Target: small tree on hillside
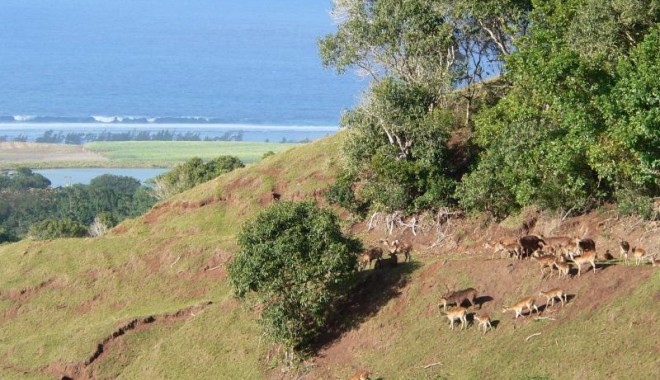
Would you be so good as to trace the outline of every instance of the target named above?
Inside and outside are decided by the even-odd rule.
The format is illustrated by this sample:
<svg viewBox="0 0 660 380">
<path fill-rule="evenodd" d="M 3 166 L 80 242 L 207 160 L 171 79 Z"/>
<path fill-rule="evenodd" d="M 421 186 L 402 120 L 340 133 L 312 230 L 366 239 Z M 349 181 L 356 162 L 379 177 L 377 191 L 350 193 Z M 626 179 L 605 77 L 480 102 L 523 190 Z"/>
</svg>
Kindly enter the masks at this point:
<svg viewBox="0 0 660 380">
<path fill-rule="evenodd" d="M 332 211 L 320 208 L 313 202 L 278 202 L 244 225 L 237 241 L 241 248 L 228 268 L 231 283 L 237 296 L 242 299 L 251 298 L 264 306 L 260 320 L 268 337 L 294 351 L 299 353 L 307 351 L 323 330 L 332 312 L 332 307 L 347 291 L 351 284 L 356 268 L 356 253 L 360 248 L 360 243 L 341 234 L 337 216 Z"/>
</svg>

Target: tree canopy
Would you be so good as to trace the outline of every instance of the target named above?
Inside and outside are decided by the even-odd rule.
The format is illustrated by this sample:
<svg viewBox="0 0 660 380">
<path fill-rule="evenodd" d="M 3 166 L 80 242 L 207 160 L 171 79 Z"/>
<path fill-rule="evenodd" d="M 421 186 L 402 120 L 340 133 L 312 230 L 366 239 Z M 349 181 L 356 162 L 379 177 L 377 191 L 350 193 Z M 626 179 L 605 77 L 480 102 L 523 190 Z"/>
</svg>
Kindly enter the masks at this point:
<svg viewBox="0 0 660 380">
<path fill-rule="evenodd" d="M 357 268 L 356 253 L 360 247 L 358 242 L 343 235 L 339 227 L 338 218 L 332 211 L 318 207 L 315 203 L 281 201 L 264 210 L 243 226 L 238 238 L 240 248 L 228 268 L 230 282 L 239 298 L 251 298 L 263 305 L 260 320 L 268 337 L 298 352 L 305 352 L 324 330 L 324 326 L 332 312 L 332 305 L 345 295 Z"/>
<path fill-rule="evenodd" d="M 369 209 L 397 210 L 412 213 L 458 203 L 467 210 L 487 210 L 500 217 L 527 205 L 584 211 L 604 201 L 633 197 L 648 199 L 659 194 L 660 132 L 658 82 L 658 21 L 660 2 L 656 0 L 540 0 L 530 1 L 334 0 L 334 14 L 338 27 L 337 32 L 320 40 L 320 53 L 324 64 L 342 72 L 352 67 L 373 79 L 359 106 L 346 112 L 340 124 L 348 128 L 350 137 L 344 147 L 345 169 L 327 197 L 353 211 Z M 498 80 L 484 80 L 497 73 Z"/>
</svg>

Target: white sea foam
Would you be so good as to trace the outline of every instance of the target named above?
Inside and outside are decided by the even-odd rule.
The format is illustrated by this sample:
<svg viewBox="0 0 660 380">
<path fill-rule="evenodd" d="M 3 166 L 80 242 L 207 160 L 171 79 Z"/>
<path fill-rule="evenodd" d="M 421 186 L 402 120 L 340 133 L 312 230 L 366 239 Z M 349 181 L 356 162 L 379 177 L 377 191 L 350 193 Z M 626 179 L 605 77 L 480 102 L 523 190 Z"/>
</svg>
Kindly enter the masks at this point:
<svg viewBox="0 0 660 380">
<path fill-rule="evenodd" d="M 24 122 L 33 120 L 37 117 L 36 116 L 26 115 L 14 115 L 13 117 L 15 121 L 20 122 Z"/>
</svg>

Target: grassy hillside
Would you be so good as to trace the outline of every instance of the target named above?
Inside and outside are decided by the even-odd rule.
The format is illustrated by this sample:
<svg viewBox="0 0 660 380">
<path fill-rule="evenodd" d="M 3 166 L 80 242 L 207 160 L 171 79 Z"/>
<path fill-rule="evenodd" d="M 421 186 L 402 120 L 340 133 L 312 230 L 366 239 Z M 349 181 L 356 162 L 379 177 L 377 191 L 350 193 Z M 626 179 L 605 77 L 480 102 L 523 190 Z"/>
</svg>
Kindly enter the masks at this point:
<svg viewBox="0 0 660 380">
<path fill-rule="evenodd" d="M 318 198 L 338 169 L 340 135 L 284 152 L 218 178 L 160 204 L 143 217 L 123 223 L 106 236 L 93 239 L 67 239 L 44 242 L 22 242 L 0 247 L 0 378 L 7 379 L 74 377 L 104 379 L 234 378 L 294 378 L 296 374 L 280 371 L 271 348 L 262 338 L 253 313 L 233 299 L 228 288 L 224 266 L 236 249 L 235 236 L 242 222 L 272 202 L 274 191 L 284 199 Z M 307 364 L 308 378 L 345 378 L 360 368 L 367 368 L 383 379 L 488 378 L 526 378 L 534 376 L 553 378 L 627 378 L 632 368 L 639 378 L 653 378 L 659 373 L 657 324 L 660 275 L 650 266 L 600 266 L 598 273 L 583 273 L 582 278 L 541 280 L 536 263 L 492 260 L 481 244 L 498 234 L 515 233 L 499 226 L 489 226 L 474 220 L 455 221 L 449 238 L 439 246 L 427 249 L 437 237 L 437 229 L 428 227 L 413 238 L 408 231 L 395 230 L 395 234 L 415 243 L 414 261 L 393 271 L 363 273 L 361 283 L 339 321 L 333 326 L 319 356 Z M 446 287 L 473 286 L 479 290 L 484 310 L 491 311 L 498 322 L 496 329 L 483 336 L 474 325 L 463 331 L 449 331 L 447 319 L 438 318 L 436 306 Z M 575 231 L 588 225 L 600 246 L 614 249 L 619 233 L 657 247 L 657 225 L 615 223 L 605 211 L 589 220 L 569 219 L 555 229 Z M 541 321 L 527 318 L 513 322 L 511 314 L 503 316 L 500 308 L 523 296 L 555 285 L 564 287 L 573 296 L 564 308 L 556 306 L 543 312 Z M 362 223 L 351 228 L 368 243 L 386 235 L 383 223 L 368 233 Z"/>
</svg>

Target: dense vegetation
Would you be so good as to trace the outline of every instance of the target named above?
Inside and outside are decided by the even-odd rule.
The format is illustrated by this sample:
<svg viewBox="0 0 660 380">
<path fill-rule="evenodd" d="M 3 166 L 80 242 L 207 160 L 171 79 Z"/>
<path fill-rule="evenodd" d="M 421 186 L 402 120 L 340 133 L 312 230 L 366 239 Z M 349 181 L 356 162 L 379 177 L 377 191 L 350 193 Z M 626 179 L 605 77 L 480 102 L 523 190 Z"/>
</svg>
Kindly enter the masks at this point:
<svg viewBox="0 0 660 380">
<path fill-rule="evenodd" d="M 332 314 L 333 304 L 346 295 L 357 267 L 356 254 L 360 248 L 359 242 L 345 237 L 341 232 L 338 218 L 332 211 L 320 208 L 312 202 L 297 202 L 281 201 L 263 211 L 244 225 L 238 237 L 240 249 L 228 269 L 231 283 L 237 296 L 241 298 L 253 298 L 263 305 L 260 320 L 267 336 L 275 342 L 297 352 L 304 352 L 327 328 L 326 324 Z"/>
<path fill-rule="evenodd" d="M 28 236 L 38 239 L 47 239 L 59 237 L 73 237 L 86 235 L 88 226 L 96 219 L 108 228 L 127 218 L 140 215 L 152 207 L 156 200 L 150 189 L 142 185 L 132 177 L 104 175 L 92 179 L 89 185 L 76 184 L 72 186 L 50 189 L 50 182 L 38 173 L 33 173 L 30 169 L 22 168 L 10 174 L 6 173 L 0 175 L 0 227 L 0 242 L 16 240 Z"/>
<path fill-rule="evenodd" d="M 158 177 L 151 183 L 144 185 L 132 177 L 109 175 L 103 175 L 92 179 L 89 185 L 78 184 L 66 187 L 50 188 L 50 180 L 26 168 L 20 168 L 13 172 L 7 172 L 0 174 L 0 242 L 13 241 L 26 237 L 42 240 L 63 237 L 98 236 L 125 219 L 141 215 L 152 207 L 158 199 L 165 199 L 244 165 L 236 156 L 220 156 L 205 163 L 199 158 L 192 158 Z"/>
<path fill-rule="evenodd" d="M 231 171 L 245 166 L 240 159 L 234 156 L 220 156 L 205 163 L 200 157 L 194 157 L 181 164 L 178 165 L 171 170 L 159 176 L 154 179 L 154 193 L 160 199 L 164 199 L 184 191 L 190 189 L 199 184 L 210 180 L 220 175 Z"/>
<path fill-rule="evenodd" d="M 357 213 L 370 209 L 413 213 L 459 203 L 466 210 L 487 211 L 501 217 L 528 205 L 582 212 L 606 201 L 633 202 L 629 209 L 650 216 L 651 198 L 660 194 L 660 82 L 656 74 L 660 68 L 658 22 L 660 10 L 659 1 L 555 0 L 519 1 L 335 0 L 334 14 L 339 22 L 338 31 L 319 41 L 324 64 L 341 72 L 353 67 L 373 79 L 361 105 L 343 115 L 342 125 L 349 128 L 350 137 L 344 147 L 345 169 L 327 198 Z M 499 73 L 498 80 L 483 80 Z"/>
</svg>

